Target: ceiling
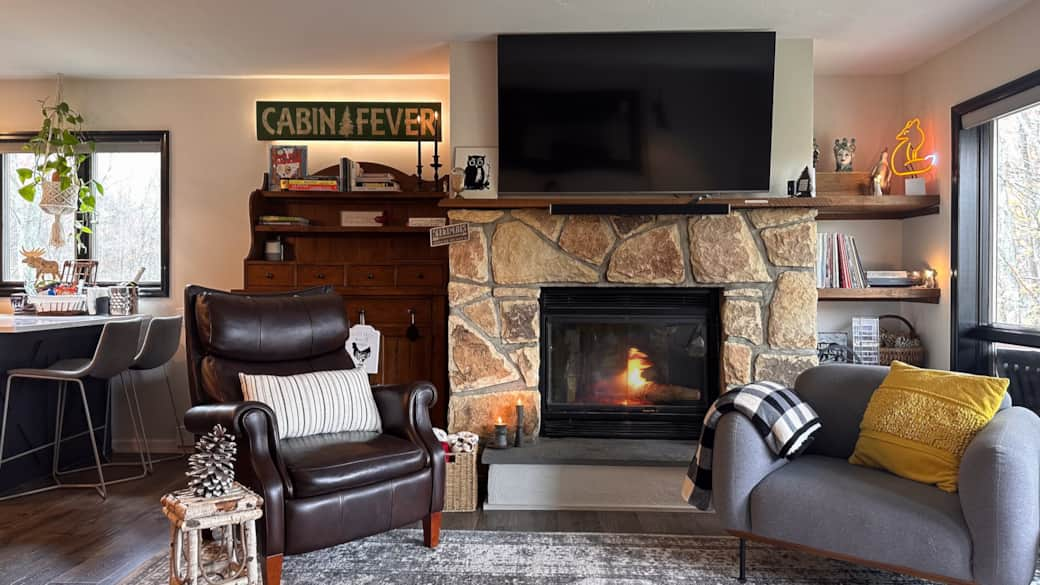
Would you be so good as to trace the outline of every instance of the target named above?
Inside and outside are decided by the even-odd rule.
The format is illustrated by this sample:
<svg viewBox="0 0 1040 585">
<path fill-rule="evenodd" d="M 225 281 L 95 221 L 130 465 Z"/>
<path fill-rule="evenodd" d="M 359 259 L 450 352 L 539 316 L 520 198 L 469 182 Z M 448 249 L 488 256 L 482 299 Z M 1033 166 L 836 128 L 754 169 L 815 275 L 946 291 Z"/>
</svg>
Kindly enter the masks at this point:
<svg viewBox="0 0 1040 585">
<path fill-rule="evenodd" d="M 60 73 L 83 77 L 199 77 L 448 74 L 448 41 L 490 38 L 497 33 L 516 32 L 761 29 L 776 30 L 781 38 L 815 38 L 816 72 L 828 74 L 897 74 L 908 70 L 1024 4 L 1025 0 L 162 0 L 47 0 L 47 13 L 60 15 L 56 21 L 41 22 L 38 3 L 28 0 L 4 0 L 2 10 L 6 26 L 0 38 L 0 77 L 38 77 Z"/>
</svg>

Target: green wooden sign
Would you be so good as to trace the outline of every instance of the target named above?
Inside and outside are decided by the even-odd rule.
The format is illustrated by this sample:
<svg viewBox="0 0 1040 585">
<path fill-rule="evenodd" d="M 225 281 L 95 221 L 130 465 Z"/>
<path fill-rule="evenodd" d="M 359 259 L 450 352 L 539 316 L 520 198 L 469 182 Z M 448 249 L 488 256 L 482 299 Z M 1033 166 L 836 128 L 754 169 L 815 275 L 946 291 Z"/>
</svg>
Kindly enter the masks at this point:
<svg viewBox="0 0 1040 585">
<path fill-rule="evenodd" d="M 258 140 L 335 140 L 396 141 L 441 140 L 441 104 L 437 102 L 352 102 L 330 101 L 256 101 L 256 128 Z"/>
</svg>

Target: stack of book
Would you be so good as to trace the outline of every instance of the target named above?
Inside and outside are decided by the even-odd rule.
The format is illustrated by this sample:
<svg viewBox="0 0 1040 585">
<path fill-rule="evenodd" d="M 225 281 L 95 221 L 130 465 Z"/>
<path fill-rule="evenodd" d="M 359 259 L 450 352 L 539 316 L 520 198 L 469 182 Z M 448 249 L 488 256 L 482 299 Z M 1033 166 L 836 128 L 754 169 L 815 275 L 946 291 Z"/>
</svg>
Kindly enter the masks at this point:
<svg viewBox="0 0 1040 585">
<path fill-rule="evenodd" d="M 409 217 L 407 223 L 407 227 L 441 227 L 447 225 L 447 218 L 441 217 Z"/>
<path fill-rule="evenodd" d="M 919 277 L 915 276 L 911 271 L 901 270 L 873 270 L 866 272 L 866 278 L 869 286 L 874 287 L 907 287 L 916 286 L 921 284 Z"/>
<path fill-rule="evenodd" d="M 846 234 L 836 233 L 818 233 L 817 262 L 817 287 L 822 288 L 867 288 L 868 282 L 859 255 L 854 238 Z"/>
<path fill-rule="evenodd" d="M 297 216 L 265 215 L 259 217 L 259 225 L 280 226 L 306 226 L 311 224 L 310 220 L 306 218 Z"/>
<path fill-rule="evenodd" d="M 385 225 L 386 221 L 385 211 L 341 211 L 341 227 L 381 227 Z"/>
<path fill-rule="evenodd" d="M 399 184 L 391 173 L 363 173 L 356 176 L 351 190 L 356 191 L 400 191 L 401 189 Z"/>
</svg>

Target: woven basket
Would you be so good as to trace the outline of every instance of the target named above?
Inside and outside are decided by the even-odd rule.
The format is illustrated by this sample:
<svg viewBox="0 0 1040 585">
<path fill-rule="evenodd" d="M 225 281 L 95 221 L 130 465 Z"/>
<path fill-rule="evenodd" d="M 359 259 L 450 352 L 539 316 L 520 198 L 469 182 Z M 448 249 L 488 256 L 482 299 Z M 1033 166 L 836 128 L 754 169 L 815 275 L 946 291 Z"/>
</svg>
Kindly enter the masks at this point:
<svg viewBox="0 0 1040 585">
<path fill-rule="evenodd" d="M 465 453 L 446 453 L 446 482 L 444 512 L 462 512 L 475 511 L 477 507 L 477 493 L 478 489 L 476 464 L 477 458 L 477 452 Z"/>
<path fill-rule="evenodd" d="M 889 365 L 894 361 L 899 361 L 920 367 L 924 367 L 925 355 L 925 348 L 913 326 L 907 319 L 897 315 L 880 315 L 879 321 L 886 319 L 895 319 L 902 322 L 906 327 L 906 333 L 898 334 L 918 341 L 918 345 L 911 347 L 886 347 L 883 340 L 879 352 L 879 365 Z M 887 336 L 883 333 L 891 333 L 883 329 L 882 340 Z"/>
</svg>

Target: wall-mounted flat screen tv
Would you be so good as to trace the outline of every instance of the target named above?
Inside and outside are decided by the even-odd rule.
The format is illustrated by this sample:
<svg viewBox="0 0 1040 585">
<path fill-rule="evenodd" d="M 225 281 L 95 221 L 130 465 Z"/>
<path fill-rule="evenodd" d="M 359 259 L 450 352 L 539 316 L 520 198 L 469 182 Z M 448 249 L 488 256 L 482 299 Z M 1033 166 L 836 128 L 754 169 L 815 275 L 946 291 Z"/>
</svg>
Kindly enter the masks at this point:
<svg viewBox="0 0 1040 585">
<path fill-rule="evenodd" d="M 775 32 L 669 32 L 663 33 L 529 34 L 498 37 L 500 192 L 535 194 L 764 192 L 769 190 L 775 47 Z"/>
</svg>

